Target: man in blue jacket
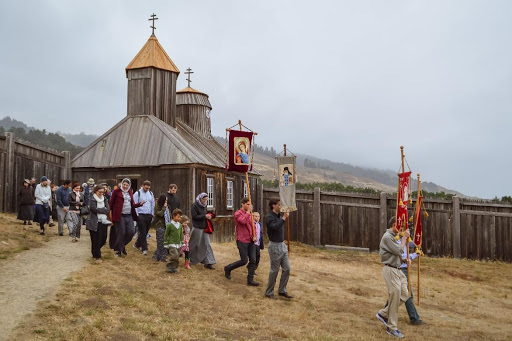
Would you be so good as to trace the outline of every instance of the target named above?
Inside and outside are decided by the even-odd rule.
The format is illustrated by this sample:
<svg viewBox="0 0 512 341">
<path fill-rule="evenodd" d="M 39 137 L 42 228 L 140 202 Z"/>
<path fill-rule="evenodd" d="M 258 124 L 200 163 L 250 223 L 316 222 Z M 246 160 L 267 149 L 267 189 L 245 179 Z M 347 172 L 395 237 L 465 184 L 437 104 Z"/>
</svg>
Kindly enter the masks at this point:
<svg viewBox="0 0 512 341">
<path fill-rule="evenodd" d="M 65 220 L 69 207 L 69 201 L 68 197 L 71 192 L 70 186 L 71 182 L 70 180 L 65 180 L 62 186 L 59 187 L 56 192 L 57 203 L 58 225 L 58 230 L 59 236 L 63 236 L 63 227 Z"/>
</svg>

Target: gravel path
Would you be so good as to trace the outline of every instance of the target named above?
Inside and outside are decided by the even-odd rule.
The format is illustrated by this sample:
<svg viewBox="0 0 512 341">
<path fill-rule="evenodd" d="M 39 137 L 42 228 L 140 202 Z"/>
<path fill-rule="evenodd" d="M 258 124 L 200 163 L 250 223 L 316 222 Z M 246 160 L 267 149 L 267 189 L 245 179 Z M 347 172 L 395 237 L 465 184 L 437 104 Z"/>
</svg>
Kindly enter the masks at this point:
<svg viewBox="0 0 512 341">
<path fill-rule="evenodd" d="M 81 240 L 73 244 L 68 236 L 64 237 L 52 238 L 44 247 L 24 251 L 12 259 L 0 265 L 0 331 L 0 340 L 8 340 L 11 332 L 23 319 L 27 315 L 35 310 L 38 303 L 53 299 L 61 282 L 73 272 L 82 268 L 91 257 L 89 234 L 83 226 Z"/>
</svg>

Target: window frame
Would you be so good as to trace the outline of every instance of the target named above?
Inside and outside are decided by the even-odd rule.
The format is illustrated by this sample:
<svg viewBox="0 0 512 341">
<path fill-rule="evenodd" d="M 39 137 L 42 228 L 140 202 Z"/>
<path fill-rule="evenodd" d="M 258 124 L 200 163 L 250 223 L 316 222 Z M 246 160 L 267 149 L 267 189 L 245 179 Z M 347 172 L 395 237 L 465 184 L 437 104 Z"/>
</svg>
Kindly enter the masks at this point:
<svg viewBox="0 0 512 341">
<path fill-rule="evenodd" d="M 214 209 L 215 207 L 215 190 L 214 192 L 215 186 L 215 180 L 213 176 L 207 176 L 206 192 L 208 196 L 207 207 L 207 209 Z M 210 191 L 211 188 L 211 193 Z M 210 183 L 211 181 L 211 185 Z"/>
<path fill-rule="evenodd" d="M 228 177 L 226 184 L 226 209 L 231 210 L 235 209 L 234 208 L 234 183 L 233 179 L 229 179 Z M 230 203 L 230 199 L 231 201 L 231 206 Z"/>
</svg>

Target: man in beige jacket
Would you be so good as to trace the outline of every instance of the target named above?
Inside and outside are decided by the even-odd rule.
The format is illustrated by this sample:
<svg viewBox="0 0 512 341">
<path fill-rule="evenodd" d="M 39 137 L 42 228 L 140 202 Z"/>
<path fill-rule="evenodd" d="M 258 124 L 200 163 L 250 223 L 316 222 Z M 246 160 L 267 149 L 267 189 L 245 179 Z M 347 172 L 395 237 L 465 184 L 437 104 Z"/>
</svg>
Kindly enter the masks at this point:
<svg viewBox="0 0 512 341">
<path fill-rule="evenodd" d="M 409 295 L 407 285 L 407 279 L 400 268 L 403 261 L 408 262 L 408 260 L 402 260 L 401 256 L 405 246 L 410 237 L 410 233 L 408 229 L 405 230 L 401 243 L 397 243 L 395 238 L 399 231 L 396 225 L 396 219 L 394 217 L 390 219 L 388 224 L 389 228 L 384 234 L 381 240 L 379 253 L 381 261 L 384 265 L 383 271 L 383 275 L 389 295 L 389 304 L 378 312 L 376 316 L 387 328 L 387 333 L 392 336 L 403 339 L 404 335 L 397 329 L 398 313 L 399 305 L 407 301 Z"/>
</svg>

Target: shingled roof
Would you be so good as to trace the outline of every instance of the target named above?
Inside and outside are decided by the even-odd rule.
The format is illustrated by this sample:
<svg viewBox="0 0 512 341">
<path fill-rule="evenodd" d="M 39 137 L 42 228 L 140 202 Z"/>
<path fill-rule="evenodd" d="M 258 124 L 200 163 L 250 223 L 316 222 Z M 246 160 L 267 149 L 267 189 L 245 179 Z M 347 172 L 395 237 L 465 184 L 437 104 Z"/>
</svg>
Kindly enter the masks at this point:
<svg viewBox="0 0 512 341">
<path fill-rule="evenodd" d="M 159 43 L 156 37 L 152 34 L 146 43 L 126 68 L 127 71 L 131 69 L 136 69 L 148 67 L 152 67 L 177 73 L 179 74 L 180 72 L 178 68 L 167 54 L 163 48 Z"/>
<path fill-rule="evenodd" d="M 128 116 L 123 119 L 112 128 L 92 143 L 72 160 L 72 168 L 103 168 L 152 166 L 186 164 L 202 164 L 221 168 L 225 168 L 225 150 L 214 138 L 204 138 L 178 119 L 176 130 L 154 116 L 146 115 L 137 116 Z"/>
</svg>

